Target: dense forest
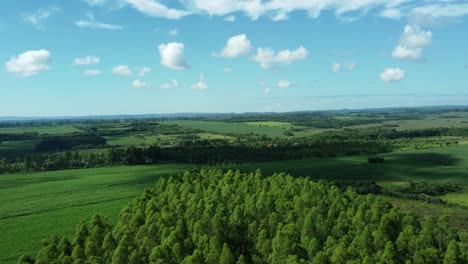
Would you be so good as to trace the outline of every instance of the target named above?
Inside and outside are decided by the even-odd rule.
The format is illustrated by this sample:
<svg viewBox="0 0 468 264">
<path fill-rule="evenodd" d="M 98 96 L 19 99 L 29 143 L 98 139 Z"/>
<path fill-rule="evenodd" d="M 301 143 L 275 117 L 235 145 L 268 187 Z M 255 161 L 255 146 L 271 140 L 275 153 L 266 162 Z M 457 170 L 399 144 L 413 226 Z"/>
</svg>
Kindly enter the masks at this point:
<svg viewBox="0 0 468 264">
<path fill-rule="evenodd" d="M 123 263 L 137 264 L 150 263 L 223 263 L 227 264 L 256 263 L 422 263 L 468 263 L 468 233 L 458 233 L 449 226 L 446 217 L 420 219 L 412 214 L 393 207 L 371 195 L 359 195 L 350 188 L 342 191 L 332 184 L 322 181 L 315 182 L 308 178 L 295 178 L 280 173 L 266 178 L 260 171 L 248 174 L 239 172 L 201 169 L 188 171 L 182 175 L 176 175 L 160 180 L 121 211 L 118 223 L 113 227 L 97 214 L 88 225 L 84 223 L 77 226 L 74 237 L 70 238 L 54 236 L 44 241 L 42 250 L 35 256 L 22 256 L 17 263 Z"/>
</svg>

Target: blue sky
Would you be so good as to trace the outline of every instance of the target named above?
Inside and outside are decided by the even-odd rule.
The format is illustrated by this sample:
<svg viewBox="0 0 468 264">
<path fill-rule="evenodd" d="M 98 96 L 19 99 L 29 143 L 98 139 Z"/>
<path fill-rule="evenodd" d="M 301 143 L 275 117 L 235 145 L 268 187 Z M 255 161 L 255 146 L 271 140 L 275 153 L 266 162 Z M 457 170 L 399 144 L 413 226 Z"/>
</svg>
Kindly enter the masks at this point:
<svg viewBox="0 0 468 264">
<path fill-rule="evenodd" d="M 196 112 L 221 112 L 286 111 L 355 108 L 467 104 L 468 100 L 468 2 L 452 0 L 364 0 L 172 0 L 80 0 L 60 1 L 3 0 L 0 4 L 0 59 L 2 66 L 0 73 L 0 116 L 52 116 Z"/>
</svg>

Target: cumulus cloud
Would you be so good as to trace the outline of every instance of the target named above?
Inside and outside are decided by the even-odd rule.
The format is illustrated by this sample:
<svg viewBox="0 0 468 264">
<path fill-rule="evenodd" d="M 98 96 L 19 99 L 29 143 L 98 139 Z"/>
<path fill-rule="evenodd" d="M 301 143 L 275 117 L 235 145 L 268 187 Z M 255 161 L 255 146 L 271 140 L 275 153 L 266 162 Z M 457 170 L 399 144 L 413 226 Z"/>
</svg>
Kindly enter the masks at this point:
<svg viewBox="0 0 468 264">
<path fill-rule="evenodd" d="M 176 29 L 173 29 L 169 30 L 168 35 L 173 36 L 177 36 L 179 34 L 178 29 L 174 28 Z"/>
<path fill-rule="evenodd" d="M 250 41 L 245 34 L 239 34 L 228 39 L 228 40 L 225 46 L 221 51 L 220 56 L 228 58 L 232 58 L 247 54 L 250 52 L 251 48 L 251 43 Z"/>
<path fill-rule="evenodd" d="M 331 66 L 332 70 L 334 73 L 338 73 L 344 71 L 350 71 L 350 72 L 354 70 L 357 66 L 357 64 L 353 62 L 333 62 Z"/>
<path fill-rule="evenodd" d="M 48 8 L 42 9 L 42 8 L 37 10 L 33 13 L 27 14 L 25 14 L 22 16 L 24 20 L 25 21 L 38 29 L 43 29 L 45 20 L 46 20 L 51 16 L 56 13 L 60 11 L 60 9 L 56 7 L 50 7 Z"/>
<path fill-rule="evenodd" d="M 385 82 L 389 83 L 402 80 L 403 79 L 406 77 L 406 73 L 402 70 L 399 68 L 387 68 L 381 73 L 380 74 L 380 78 Z"/>
<path fill-rule="evenodd" d="M 82 20 L 75 21 L 75 25 L 80 28 L 103 29 L 106 30 L 118 30 L 123 29 L 123 26 L 119 25 L 104 23 L 99 22 L 97 21 L 92 13 L 88 13 L 87 15 L 87 19 L 86 20 L 82 19 Z"/>
<path fill-rule="evenodd" d="M 399 45 L 393 50 L 392 55 L 393 57 L 399 59 L 411 59 L 415 60 L 421 58 L 423 49 L 421 48 L 410 48 L 403 46 Z"/>
<path fill-rule="evenodd" d="M 75 58 L 73 62 L 74 65 L 87 65 L 98 64 L 100 62 L 100 58 L 95 56 L 86 56 L 88 57 L 80 58 Z"/>
<path fill-rule="evenodd" d="M 143 77 L 148 73 L 152 72 L 151 71 L 151 68 L 145 66 L 145 67 L 142 68 L 139 73 L 138 76 Z"/>
<path fill-rule="evenodd" d="M 11 58 L 5 63 L 6 71 L 8 72 L 16 74 L 20 76 L 26 77 L 35 75 L 42 71 L 49 70 L 51 63 L 51 53 L 46 50 L 42 49 L 40 50 L 30 50 Z"/>
<path fill-rule="evenodd" d="M 291 51 L 292 50 L 282 50 L 276 54 L 275 51 L 270 48 L 258 48 L 256 55 L 252 56 L 252 60 L 258 63 L 261 67 L 265 69 L 269 69 L 278 65 L 284 64 L 290 64 L 295 61 L 305 60 L 308 55 L 308 50 L 301 46 L 295 50 Z"/>
<path fill-rule="evenodd" d="M 227 22 L 235 22 L 236 21 L 236 17 L 232 15 L 225 17 L 223 20 Z"/>
<path fill-rule="evenodd" d="M 270 93 L 270 88 L 264 88 L 263 91 L 264 94 L 266 94 Z"/>
<path fill-rule="evenodd" d="M 101 74 L 101 71 L 97 69 L 90 69 L 83 71 L 83 74 L 89 76 L 96 76 Z"/>
<path fill-rule="evenodd" d="M 151 86 L 146 82 L 142 81 L 139 79 L 135 80 L 134 80 L 131 85 L 135 88 L 141 88 L 146 87 L 144 88 L 148 88 Z"/>
<path fill-rule="evenodd" d="M 128 65 L 117 65 L 119 66 L 115 66 L 112 70 L 113 73 L 118 75 L 125 76 L 131 76 L 133 74 Z"/>
<path fill-rule="evenodd" d="M 432 40 L 432 32 L 428 31 L 421 30 L 419 26 L 415 25 L 407 25 L 404 27 L 404 31 L 400 39 L 398 44 L 393 51 L 392 54 L 393 57 L 399 59 L 410 59 L 415 60 L 421 58 L 424 49 L 431 44 Z"/>
<path fill-rule="evenodd" d="M 204 90 L 208 88 L 208 86 L 205 81 L 204 78 L 203 72 L 202 74 L 201 72 L 199 81 L 192 85 L 191 88 L 195 90 Z"/>
<path fill-rule="evenodd" d="M 281 80 L 277 82 L 277 87 L 282 88 L 288 88 L 295 87 L 295 84 L 288 80 Z"/>
<path fill-rule="evenodd" d="M 191 13 L 190 11 L 187 11 L 169 8 L 158 1 L 152 0 L 126 0 L 127 3 L 140 12 L 150 16 L 165 18 L 170 19 L 179 19 Z"/>
<path fill-rule="evenodd" d="M 161 64 L 166 67 L 171 69 L 178 70 L 183 70 L 189 67 L 185 59 L 184 48 L 184 44 L 175 42 L 164 44 L 159 45 L 159 51 L 161 59 Z"/>
<path fill-rule="evenodd" d="M 404 29 L 404 31 L 400 39 L 400 40 L 399 44 L 407 47 L 414 48 L 424 48 L 430 45 L 432 41 L 432 32 L 428 31 L 424 31 L 422 30 L 417 26 L 406 25 Z"/>
<path fill-rule="evenodd" d="M 160 88 L 163 89 L 168 89 L 175 88 L 179 87 L 179 85 L 178 81 L 174 79 L 175 80 L 173 80 L 169 83 L 167 83 L 160 85 Z"/>
</svg>

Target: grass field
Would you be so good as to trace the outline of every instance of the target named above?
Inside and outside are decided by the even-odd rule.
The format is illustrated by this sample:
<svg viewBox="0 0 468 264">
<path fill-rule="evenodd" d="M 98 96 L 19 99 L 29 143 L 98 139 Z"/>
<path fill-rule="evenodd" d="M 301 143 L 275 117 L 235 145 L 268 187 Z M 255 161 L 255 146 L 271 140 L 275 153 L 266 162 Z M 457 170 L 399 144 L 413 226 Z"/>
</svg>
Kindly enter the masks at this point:
<svg viewBox="0 0 468 264">
<path fill-rule="evenodd" d="M 89 220 L 93 213 L 100 213 L 115 221 L 119 211 L 126 203 L 141 193 L 145 186 L 152 185 L 160 177 L 185 170 L 189 165 L 165 164 L 164 165 L 100 168 L 24 174 L 0 175 L 0 233 L 3 237 L 0 241 L 0 263 L 14 263 L 18 255 L 26 253 L 33 254 L 40 246 L 40 241 L 51 234 L 70 235 L 74 232 L 73 227 L 82 220 Z M 468 185 L 468 145 L 391 153 L 379 155 L 385 157 L 385 164 L 368 164 L 366 156 L 352 156 L 322 159 L 295 160 L 232 165 L 220 168 L 236 168 L 246 171 L 252 171 L 260 168 L 265 175 L 284 171 L 297 176 L 308 176 L 318 179 L 328 179 L 336 182 L 359 181 L 375 181 L 380 185 L 390 190 L 404 187 L 411 180 L 445 183 L 456 183 L 465 187 L 460 192 L 447 194 L 442 198 L 454 204 L 466 205 L 468 200 L 467 189 Z M 441 205 L 397 198 L 384 197 L 396 205 L 406 209 L 413 209 L 422 216 L 429 214 L 439 215 L 446 213 L 450 215 L 454 225 L 468 231 L 468 211 L 467 207 Z"/>
<path fill-rule="evenodd" d="M 145 186 L 153 185 L 159 177 L 186 170 L 186 165 L 169 164 L 164 165 L 86 169 L 24 174 L 0 175 L 0 263 L 15 263 L 19 255 L 27 253 L 32 255 L 40 248 L 42 240 L 51 234 L 70 235 L 74 233 L 74 226 L 83 220 L 89 220 L 94 213 L 100 213 L 115 221 L 121 208 L 142 192 Z"/>
<path fill-rule="evenodd" d="M 438 115 L 430 116 L 424 119 L 418 120 L 407 120 L 389 121 L 385 121 L 382 123 L 374 123 L 362 125 L 351 126 L 351 128 L 379 127 L 385 125 L 394 125 L 396 130 L 402 130 L 425 129 L 441 127 L 453 127 L 457 128 L 464 127 L 468 127 L 468 115 L 465 113 L 454 113 L 452 114 Z M 446 116 L 455 116 L 453 117 L 444 117 Z"/>
<path fill-rule="evenodd" d="M 246 123 L 232 123 L 212 121 L 183 120 L 176 120 L 172 121 L 167 121 L 163 123 L 168 124 L 177 125 L 182 127 L 196 129 L 208 132 L 227 134 L 247 134 L 251 133 L 255 134 L 264 135 L 271 137 L 281 137 L 287 129 L 283 127 L 279 126 L 264 126 L 254 125 Z"/>
<path fill-rule="evenodd" d="M 48 134 L 52 135 L 65 134 L 78 132 L 82 131 L 78 129 L 71 125 L 60 125 L 58 126 L 52 126 L 24 127 L 18 127 L 4 128 L 0 128 L 0 134 L 3 133 L 27 133 L 36 132 L 40 134 Z"/>
</svg>

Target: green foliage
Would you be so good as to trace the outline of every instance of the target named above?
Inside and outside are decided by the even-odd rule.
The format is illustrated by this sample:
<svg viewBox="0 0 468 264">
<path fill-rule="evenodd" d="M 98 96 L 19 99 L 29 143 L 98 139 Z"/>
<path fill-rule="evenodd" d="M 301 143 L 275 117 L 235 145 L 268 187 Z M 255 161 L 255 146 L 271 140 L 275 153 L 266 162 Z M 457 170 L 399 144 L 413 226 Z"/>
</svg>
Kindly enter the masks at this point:
<svg viewBox="0 0 468 264">
<path fill-rule="evenodd" d="M 447 225 L 447 219 L 442 218 L 437 221 L 430 217 L 419 223 L 413 215 L 392 207 L 370 195 L 359 195 L 350 188 L 342 191 L 330 183 L 321 181 L 315 182 L 308 178 L 294 178 L 283 173 L 264 178 L 259 171 L 252 173 L 201 169 L 188 171 L 183 174 L 160 180 L 154 187 L 146 189 L 143 194 L 121 211 L 119 221 L 113 228 L 99 216 L 95 216 L 90 223 L 78 225 L 71 243 L 54 236 L 45 242 L 36 259 L 23 257 L 18 262 L 49 263 L 71 261 L 75 263 L 195 263 L 221 263 L 225 264 L 246 263 L 404 263 L 408 261 L 415 263 L 448 263 L 468 261 L 467 256 L 463 250 L 467 247 L 467 235 L 457 233 Z"/>
</svg>

